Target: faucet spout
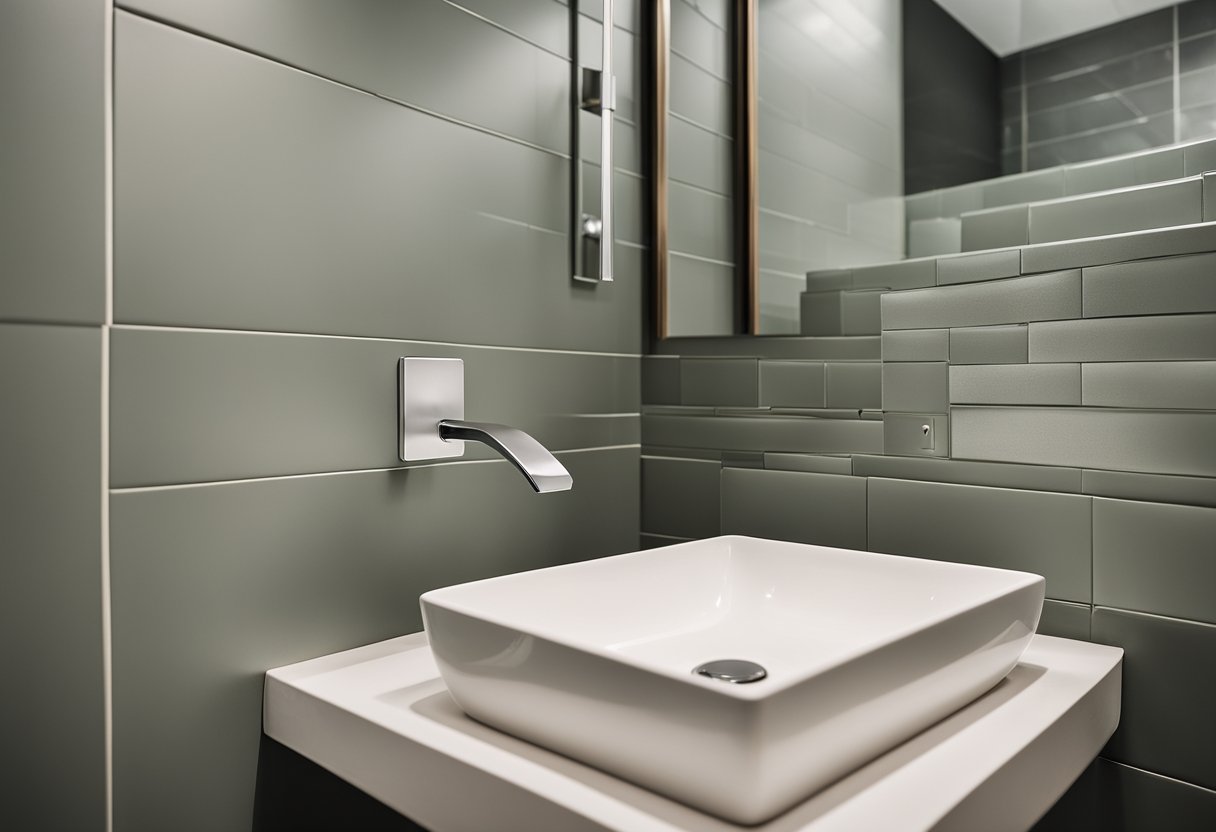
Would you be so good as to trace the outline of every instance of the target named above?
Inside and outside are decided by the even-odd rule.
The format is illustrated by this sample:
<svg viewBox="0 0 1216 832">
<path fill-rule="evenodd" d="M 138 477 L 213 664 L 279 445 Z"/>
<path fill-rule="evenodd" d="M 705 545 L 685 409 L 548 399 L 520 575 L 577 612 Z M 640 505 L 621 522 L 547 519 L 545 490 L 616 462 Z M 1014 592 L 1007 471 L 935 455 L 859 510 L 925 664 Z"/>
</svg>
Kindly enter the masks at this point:
<svg viewBox="0 0 1216 832">
<path fill-rule="evenodd" d="M 477 441 L 487 445 L 497 451 L 518 468 L 536 492 L 542 493 L 572 489 L 573 478 L 564 467 L 544 446 L 524 431 L 501 424 L 445 419 L 439 422 L 439 436 L 445 440 Z"/>
</svg>

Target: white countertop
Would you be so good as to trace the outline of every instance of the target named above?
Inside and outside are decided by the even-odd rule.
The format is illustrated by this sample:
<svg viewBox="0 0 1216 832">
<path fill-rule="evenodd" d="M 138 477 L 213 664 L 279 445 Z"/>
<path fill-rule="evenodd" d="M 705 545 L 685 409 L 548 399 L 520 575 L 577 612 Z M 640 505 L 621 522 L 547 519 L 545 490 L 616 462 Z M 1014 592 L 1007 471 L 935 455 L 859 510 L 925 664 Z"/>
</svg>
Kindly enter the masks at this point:
<svg viewBox="0 0 1216 832">
<path fill-rule="evenodd" d="M 266 676 L 263 725 L 267 735 L 293 749 L 434 832 L 577 832 L 581 830 L 618 830 L 622 832 L 858 832 L 862 830 L 1027 830 L 1095 757 L 1119 721 L 1122 649 L 1037 635 L 1010 676 L 978 700 L 764 825 L 741 828 L 469 719 L 448 696 L 422 632 L 269 671 Z"/>
</svg>

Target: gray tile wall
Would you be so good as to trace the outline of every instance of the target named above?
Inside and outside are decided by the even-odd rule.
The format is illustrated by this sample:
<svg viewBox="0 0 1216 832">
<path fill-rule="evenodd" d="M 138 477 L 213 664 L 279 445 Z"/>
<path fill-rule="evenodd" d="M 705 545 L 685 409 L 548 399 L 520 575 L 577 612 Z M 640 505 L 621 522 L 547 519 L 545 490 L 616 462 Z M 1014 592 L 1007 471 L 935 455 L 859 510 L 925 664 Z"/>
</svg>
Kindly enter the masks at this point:
<svg viewBox="0 0 1216 832">
<path fill-rule="evenodd" d="M 104 829 L 110 809 L 115 831 L 285 828 L 266 790 L 326 792 L 335 818 L 380 817 L 374 828 L 415 829 L 301 759 L 268 750 L 260 731 L 262 673 L 271 667 L 420 629 L 417 595 L 433 586 L 638 548 L 640 524 L 640 423 L 643 234 L 641 24 L 638 3 L 617 4 L 619 281 L 605 288 L 574 284 L 567 263 L 569 8 L 565 3 L 416 2 L 396 4 L 133 0 L 114 11 L 114 190 L 106 189 L 107 4 L 21 2 L 0 9 L 0 93 L 10 129 L 1 145 L 0 374 L 7 419 L 0 435 L 0 522 L 9 545 L 0 563 L 5 661 L 26 683 L 6 691 L 2 755 L 7 779 L 0 828 Z M 508 463 L 476 447 L 459 463 L 401 465 L 394 459 L 396 358 L 413 353 L 465 359 L 468 417 L 518 424 L 555 450 L 576 479 L 574 491 L 537 497 Z M 114 209 L 113 313 L 107 309 L 107 204 Z M 579 22 L 597 61 L 599 22 L 585 12 Z M 105 677 L 112 677 L 113 752 L 107 752 Z"/>
<path fill-rule="evenodd" d="M 1002 152 L 1004 173 L 1052 167 L 1216 134 L 1216 51 L 1212 47 L 1216 31 L 1209 0 L 1192 0 L 1002 58 Z"/>
<path fill-rule="evenodd" d="M 669 395 L 647 399 L 642 442 L 680 458 L 702 478 L 701 490 L 712 496 L 711 473 L 719 473 L 719 511 L 708 496 L 694 506 L 677 491 L 647 490 L 644 527 L 661 534 L 666 517 L 682 517 L 681 508 L 721 531 L 1022 569 L 1048 578 L 1040 632 L 1121 645 L 1127 651 L 1121 728 L 1075 791 L 1095 802 L 1081 808 L 1072 792 L 1041 829 L 1092 828 L 1095 817 L 1110 821 L 1104 828 L 1153 831 L 1165 817 L 1178 829 L 1204 829 L 1215 815 L 1216 720 L 1208 702 L 1216 656 L 1216 557 L 1216 322 L 1210 224 L 1081 241 L 1035 245 L 989 253 L 907 261 L 896 267 L 816 273 L 808 281 L 822 294 L 843 294 L 863 286 L 892 288 L 882 296 L 882 362 L 823 362 L 823 376 L 812 358 L 759 359 L 760 406 L 747 413 L 724 406 L 736 387 L 725 372 L 699 377 L 696 406 Z M 858 372 L 881 373 L 882 453 L 858 451 L 859 433 L 843 444 L 819 445 L 824 424 L 867 426 L 871 411 L 813 409 L 818 402 L 833 409 L 833 382 Z M 740 355 L 786 339 L 716 343 L 720 355 Z M 702 535 L 689 527 L 669 528 L 654 544 Z M 669 379 L 694 359 L 662 357 Z"/>
</svg>

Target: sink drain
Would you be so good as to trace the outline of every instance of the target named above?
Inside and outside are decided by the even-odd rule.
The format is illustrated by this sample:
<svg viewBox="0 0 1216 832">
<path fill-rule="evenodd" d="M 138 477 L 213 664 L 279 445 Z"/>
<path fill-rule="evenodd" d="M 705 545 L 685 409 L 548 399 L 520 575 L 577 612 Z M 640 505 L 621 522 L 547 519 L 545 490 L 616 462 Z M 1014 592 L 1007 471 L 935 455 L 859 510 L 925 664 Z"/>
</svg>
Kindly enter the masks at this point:
<svg viewBox="0 0 1216 832">
<path fill-rule="evenodd" d="M 754 662 L 736 659 L 717 660 L 704 663 L 694 668 L 693 673 L 712 679 L 734 684 L 745 684 L 763 680 L 767 675 L 765 668 Z"/>
</svg>

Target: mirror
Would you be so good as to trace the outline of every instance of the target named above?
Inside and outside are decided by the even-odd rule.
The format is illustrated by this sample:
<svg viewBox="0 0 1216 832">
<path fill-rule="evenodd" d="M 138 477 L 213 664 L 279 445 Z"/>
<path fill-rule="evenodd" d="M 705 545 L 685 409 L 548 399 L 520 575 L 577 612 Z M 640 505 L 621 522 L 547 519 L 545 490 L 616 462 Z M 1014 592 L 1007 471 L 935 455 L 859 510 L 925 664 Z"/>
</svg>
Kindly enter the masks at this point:
<svg viewBox="0 0 1216 832">
<path fill-rule="evenodd" d="M 842 269 L 961 251 L 960 213 L 990 207 L 981 190 L 998 177 L 1070 166 L 1216 135 L 1216 2 L 1153 0 L 1044 2 L 1016 0 L 658 0 L 655 17 L 655 262 L 658 337 L 824 334 L 805 322 L 807 271 Z M 1023 202 L 1066 195 L 1030 188 Z M 999 185 L 1010 191 L 1038 180 L 1029 176 Z M 834 290 L 829 275 L 819 285 Z"/>
</svg>

